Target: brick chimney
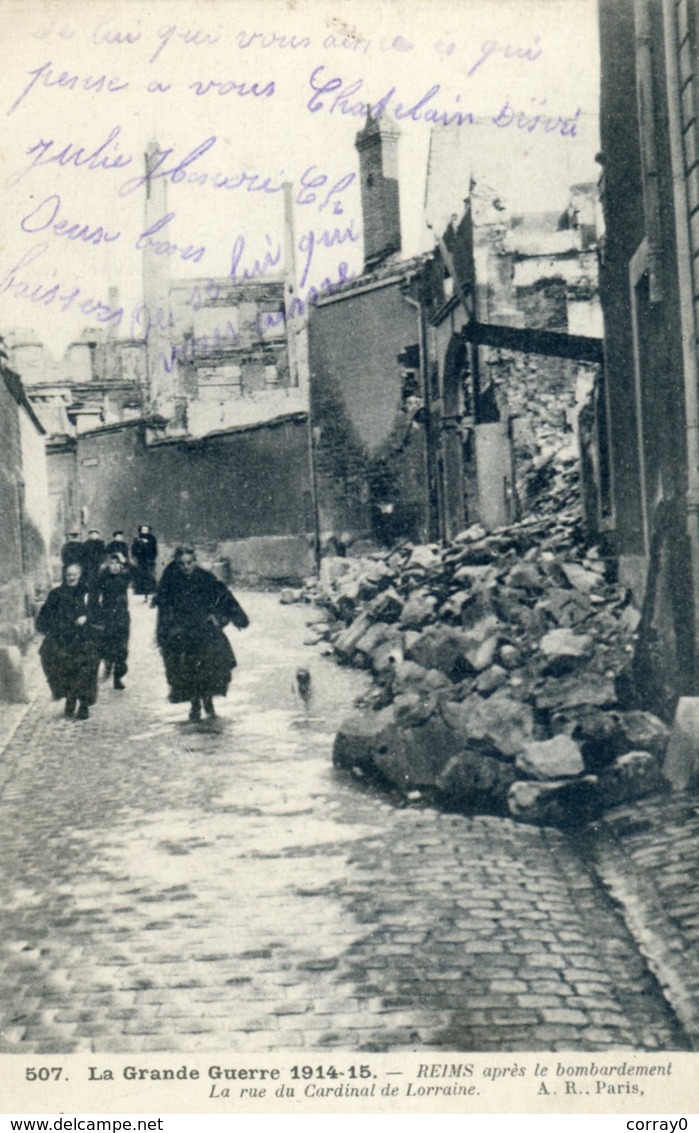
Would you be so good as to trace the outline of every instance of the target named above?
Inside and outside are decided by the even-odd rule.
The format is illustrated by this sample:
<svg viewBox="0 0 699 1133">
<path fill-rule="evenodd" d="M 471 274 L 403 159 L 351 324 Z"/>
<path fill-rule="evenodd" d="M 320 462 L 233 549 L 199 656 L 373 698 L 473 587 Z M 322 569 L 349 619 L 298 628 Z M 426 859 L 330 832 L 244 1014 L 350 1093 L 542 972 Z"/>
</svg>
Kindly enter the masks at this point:
<svg viewBox="0 0 699 1133">
<path fill-rule="evenodd" d="M 168 373 L 163 364 L 163 357 L 169 357 L 172 345 L 170 330 L 169 267 L 167 255 L 158 255 L 152 246 L 170 239 L 170 229 L 165 226 L 143 241 L 141 256 L 142 261 L 143 295 L 146 310 L 144 321 L 150 328 L 146 345 L 148 396 L 148 409 L 168 417 L 172 416 L 175 393 L 176 373 Z M 147 176 L 159 151 L 155 141 L 149 143 L 145 157 L 146 177 L 144 211 L 144 234 L 167 216 L 166 179 Z"/>
<path fill-rule="evenodd" d="M 398 142 L 400 131 L 397 124 L 383 116 L 376 118 L 369 115 L 364 127 L 356 136 L 355 145 L 359 153 L 362 209 L 363 214 L 365 270 L 371 270 L 391 255 L 400 252 L 401 242 L 398 173 Z"/>
</svg>

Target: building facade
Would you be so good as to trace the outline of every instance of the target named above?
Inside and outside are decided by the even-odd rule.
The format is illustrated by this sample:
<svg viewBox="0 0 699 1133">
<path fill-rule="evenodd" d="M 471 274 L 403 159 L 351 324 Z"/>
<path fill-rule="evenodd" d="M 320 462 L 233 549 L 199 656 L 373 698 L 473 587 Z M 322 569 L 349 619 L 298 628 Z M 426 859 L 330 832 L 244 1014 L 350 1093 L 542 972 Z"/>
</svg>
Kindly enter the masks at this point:
<svg viewBox="0 0 699 1133">
<path fill-rule="evenodd" d="M 678 695 L 696 692 L 699 597 L 699 419 L 697 405 L 697 315 L 699 299 L 699 77 L 697 66 L 699 6 L 695 0 L 599 0 L 601 62 L 601 195 L 605 222 L 600 279 L 605 335 L 605 397 L 598 410 L 607 439 L 606 474 L 599 479 L 600 522 L 618 562 L 620 578 L 630 586 L 642 611 L 636 676 L 650 704 L 667 713 Z"/>
</svg>

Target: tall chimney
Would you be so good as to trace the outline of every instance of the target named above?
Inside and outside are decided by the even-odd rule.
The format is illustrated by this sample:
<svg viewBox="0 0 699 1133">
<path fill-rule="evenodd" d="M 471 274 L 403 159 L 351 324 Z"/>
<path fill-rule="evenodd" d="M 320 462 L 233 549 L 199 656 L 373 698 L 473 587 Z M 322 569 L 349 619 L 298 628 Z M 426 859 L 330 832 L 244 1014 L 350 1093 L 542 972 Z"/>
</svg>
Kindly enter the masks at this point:
<svg viewBox="0 0 699 1133">
<path fill-rule="evenodd" d="M 167 255 L 158 255 L 152 247 L 169 239 L 169 229 L 166 224 L 150 237 L 144 235 L 142 239 L 142 266 L 144 313 L 143 333 L 148 335 L 146 345 L 148 400 L 150 410 L 167 417 L 173 416 L 177 377 L 176 362 L 171 373 L 165 368 L 164 359 L 170 359 L 172 344 L 171 330 L 172 318 L 169 299 L 169 268 Z M 146 174 L 143 234 L 147 233 L 167 216 L 166 179 L 149 177 L 149 171 L 155 164 L 155 156 L 160 150 L 154 141 L 149 143 L 145 157 Z"/>
<path fill-rule="evenodd" d="M 364 127 L 356 136 L 355 145 L 359 154 L 362 209 L 363 214 L 365 270 L 371 270 L 392 254 L 400 252 L 401 242 L 398 173 L 398 142 L 400 131 L 397 124 L 383 116 L 375 117 L 369 115 Z"/>
</svg>

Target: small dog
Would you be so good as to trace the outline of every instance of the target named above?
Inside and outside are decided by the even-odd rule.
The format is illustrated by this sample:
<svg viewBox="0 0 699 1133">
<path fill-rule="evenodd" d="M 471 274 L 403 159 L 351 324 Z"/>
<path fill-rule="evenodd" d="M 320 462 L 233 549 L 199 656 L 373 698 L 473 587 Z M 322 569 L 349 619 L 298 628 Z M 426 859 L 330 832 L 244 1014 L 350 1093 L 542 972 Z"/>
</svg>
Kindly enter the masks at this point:
<svg viewBox="0 0 699 1133">
<path fill-rule="evenodd" d="M 296 690 L 303 702 L 307 705 L 311 695 L 311 676 L 308 670 L 304 668 L 299 668 L 296 673 Z"/>
</svg>

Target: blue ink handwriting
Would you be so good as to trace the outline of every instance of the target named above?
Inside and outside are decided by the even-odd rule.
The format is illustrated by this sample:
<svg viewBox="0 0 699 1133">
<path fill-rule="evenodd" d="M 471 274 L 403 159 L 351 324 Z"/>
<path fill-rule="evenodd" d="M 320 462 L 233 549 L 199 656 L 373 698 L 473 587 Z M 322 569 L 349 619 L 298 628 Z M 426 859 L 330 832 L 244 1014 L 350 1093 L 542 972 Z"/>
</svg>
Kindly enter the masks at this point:
<svg viewBox="0 0 699 1133">
<path fill-rule="evenodd" d="M 116 93 L 128 88 L 128 81 L 122 82 L 118 76 L 108 77 L 104 74 L 97 78 L 90 76 L 81 79 L 78 75 L 63 71 L 58 74 L 51 70 L 52 61 L 50 60 L 27 73 L 33 77 L 15 101 L 7 112 L 8 116 L 15 110 L 40 80 L 43 87 L 58 87 L 65 89 L 73 90 L 79 87 L 92 93 L 100 93 L 104 90 L 108 93 Z"/>
<path fill-rule="evenodd" d="M 157 240 L 152 237 L 161 232 L 176 218 L 176 212 L 168 212 L 138 236 L 135 246 L 136 250 L 141 251 L 147 250 L 156 255 L 170 257 L 178 255 L 181 260 L 186 261 L 191 260 L 196 263 L 200 262 L 206 251 L 206 246 L 195 247 L 192 243 L 183 247 L 176 243 L 172 243 L 167 239 Z"/>
<path fill-rule="evenodd" d="M 253 45 L 264 48 L 275 47 L 282 49 L 288 47 L 293 49 L 310 47 L 311 41 L 309 36 L 302 37 L 281 35 L 274 32 L 251 32 L 242 31 L 237 34 L 238 48 L 246 49 Z"/>
<path fill-rule="evenodd" d="M 198 81 L 189 84 L 188 90 L 193 90 L 197 96 L 207 95 L 210 90 L 215 90 L 218 95 L 222 96 L 234 92 L 242 98 L 252 93 L 255 97 L 270 97 L 274 95 L 276 90 L 274 81 L 270 80 L 263 86 L 256 81 L 251 83 L 239 82 L 232 80 L 208 80 L 208 82 Z"/>
<path fill-rule="evenodd" d="M 325 229 L 318 231 L 310 229 L 299 239 L 298 246 L 299 250 L 305 257 L 305 261 L 299 284 L 302 289 L 306 284 L 316 250 L 318 246 L 331 247 L 349 242 L 357 243 L 361 237 L 354 230 L 354 220 L 353 218 L 343 232 L 336 226 L 332 231 Z"/>
<path fill-rule="evenodd" d="M 201 336 L 187 335 L 182 341 L 171 346 L 169 355 L 161 354 L 162 365 L 166 372 L 172 372 L 180 359 L 186 362 L 193 362 L 198 354 L 222 350 L 228 347 L 236 347 L 239 342 L 239 334 L 231 321 L 227 319 L 226 328 L 222 331 L 219 327 L 215 327 L 211 335 Z"/>
<path fill-rule="evenodd" d="M 11 175 L 7 180 L 7 186 L 12 186 L 34 168 L 55 163 L 63 167 L 71 165 L 78 169 L 84 167 L 92 171 L 118 169 L 124 168 L 132 163 L 132 156 L 118 153 L 110 155 L 107 151 L 112 147 L 118 151 L 119 145 L 117 140 L 121 132 L 121 126 L 115 126 L 111 130 L 107 138 L 92 150 L 86 150 L 85 146 L 69 142 L 63 145 L 61 149 L 56 149 L 58 144 L 53 139 L 47 140 L 42 138 L 27 149 L 26 154 L 34 157 L 26 167 Z"/>
<path fill-rule="evenodd" d="M 160 44 L 148 62 L 153 63 L 173 39 L 180 38 L 187 46 L 200 46 L 213 45 L 221 39 L 221 30 L 216 34 L 198 28 L 192 29 L 179 29 L 178 25 L 165 25 L 158 30 L 157 34 Z M 222 29 L 222 25 L 219 24 L 217 29 Z"/>
<path fill-rule="evenodd" d="M 507 99 L 500 111 L 492 120 L 495 126 L 505 129 L 513 125 L 518 129 L 532 133 L 539 129 L 543 132 L 548 133 L 558 134 L 562 137 L 577 137 L 577 128 L 582 110 L 579 106 L 574 114 L 565 118 L 561 116 L 521 111 L 516 111 Z M 543 105 L 548 101 L 544 99 L 533 99 L 530 101 Z"/>
<path fill-rule="evenodd" d="M 494 55 L 500 54 L 506 59 L 520 59 L 535 62 L 543 54 L 543 48 L 538 46 L 525 48 L 514 47 L 509 44 L 501 44 L 497 40 L 489 39 L 483 42 L 480 49 L 480 56 L 467 73 L 468 78 L 473 76 L 478 69 Z M 536 45 L 540 44 L 540 36 L 535 36 L 532 42 Z"/>
<path fill-rule="evenodd" d="M 262 259 L 254 258 L 248 266 L 240 266 L 246 249 L 246 238 L 242 235 L 238 235 L 233 244 L 231 255 L 231 264 L 229 274 L 231 279 L 243 281 L 265 276 L 271 268 L 277 267 L 281 260 L 281 246 L 277 243 L 276 248 L 272 250 L 272 242 L 269 235 L 264 236 L 269 248 L 265 250 Z"/>
<path fill-rule="evenodd" d="M 71 240 L 93 245 L 104 243 L 111 243 L 119 239 L 120 232 L 110 233 L 101 225 L 93 227 L 87 224 L 78 222 L 71 224 L 66 218 L 58 219 L 62 204 L 60 195 L 56 193 L 47 197 L 21 220 L 20 225 L 23 232 L 34 234 L 48 230 L 58 236 L 62 236 Z"/>
<path fill-rule="evenodd" d="M 42 242 L 26 252 L 14 267 L 10 269 L 0 281 L 0 293 L 8 293 L 18 299 L 22 299 L 48 308 L 55 303 L 63 313 L 76 309 L 101 323 L 113 323 L 119 327 L 123 317 L 123 307 L 113 308 L 107 303 L 86 295 L 81 287 L 70 288 L 59 282 L 48 284 L 42 281 L 37 282 L 19 277 L 19 273 L 44 255 L 49 248 L 48 242 Z"/>
<path fill-rule="evenodd" d="M 306 105 L 311 114 L 325 109 L 328 114 L 338 113 L 365 118 L 368 114 L 376 118 L 387 111 L 390 105 L 394 117 L 399 120 L 408 118 L 415 122 L 421 121 L 447 125 L 456 123 L 460 126 L 475 121 L 472 112 L 457 110 L 450 112 L 429 105 L 441 89 L 441 84 L 435 84 L 413 104 L 407 107 L 401 102 L 395 102 L 396 88 L 392 87 L 375 103 L 349 101 L 364 88 L 364 81 L 360 78 L 347 85 L 341 77 L 335 77 L 324 82 L 321 78 L 321 72 L 326 71 L 325 64 L 314 69 L 309 79 L 310 85 L 314 92 Z M 335 94 L 335 98 L 329 99 L 324 96 Z M 460 101 L 461 95 L 456 95 L 456 102 Z"/>
<path fill-rule="evenodd" d="M 311 287 L 306 290 L 303 297 L 294 295 L 286 310 L 282 306 L 276 311 L 258 311 L 252 326 L 253 332 L 262 339 L 268 330 L 279 333 L 279 329 L 298 319 L 304 319 L 312 308 L 316 306 L 324 294 L 332 294 L 345 284 L 356 278 L 350 270 L 347 263 L 343 261 L 338 264 L 337 279 L 332 281 L 329 277 L 324 278 L 318 287 Z"/>
<path fill-rule="evenodd" d="M 116 29 L 112 26 L 115 20 L 115 13 L 110 13 L 97 22 L 92 31 L 91 42 L 95 45 L 114 45 L 133 44 L 141 40 L 141 31 L 124 31 L 120 29 Z M 140 24 L 140 20 L 136 20 L 136 24 Z"/>
<path fill-rule="evenodd" d="M 328 176 L 323 173 L 315 173 L 318 167 L 314 164 L 304 170 L 300 177 L 301 187 L 296 196 L 296 203 L 302 206 L 315 204 L 321 194 L 317 191 L 324 190 L 328 182 Z M 339 194 L 351 185 L 356 178 L 355 172 L 349 172 L 339 179 L 327 192 L 322 194 L 322 200 L 318 205 L 318 211 L 322 212 L 329 206 L 331 198 Z M 339 215 L 343 213 L 341 200 L 333 200 L 333 215 Z"/>
<path fill-rule="evenodd" d="M 165 178 L 172 184 L 190 184 L 201 186 L 207 184 L 216 189 L 242 189 L 248 192 L 262 192 L 266 194 L 275 194 L 283 191 L 283 182 L 272 185 L 272 176 L 244 171 L 232 176 L 219 173 L 211 173 L 191 169 L 193 165 L 216 144 L 217 139 L 215 135 L 204 140 L 182 159 L 171 164 L 166 164 L 174 152 L 173 147 L 155 150 L 148 161 L 146 173 L 130 179 L 123 183 L 119 190 L 119 196 L 124 197 L 145 185 L 149 181 Z M 281 170 L 279 175 L 280 179 L 285 171 Z"/>
</svg>

